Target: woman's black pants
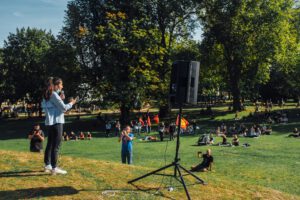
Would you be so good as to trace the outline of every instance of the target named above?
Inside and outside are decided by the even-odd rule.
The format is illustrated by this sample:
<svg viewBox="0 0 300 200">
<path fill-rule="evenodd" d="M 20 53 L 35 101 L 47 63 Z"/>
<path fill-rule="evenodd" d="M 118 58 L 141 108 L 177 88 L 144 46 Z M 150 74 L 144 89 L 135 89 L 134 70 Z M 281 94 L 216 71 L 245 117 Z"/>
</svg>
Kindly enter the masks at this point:
<svg viewBox="0 0 300 200">
<path fill-rule="evenodd" d="M 56 125 L 48 126 L 48 140 L 44 158 L 45 165 L 51 165 L 53 169 L 57 166 L 58 156 L 60 146 L 62 139 L 63 128 L 63 124 L 54 124 Z"/>
</svg>

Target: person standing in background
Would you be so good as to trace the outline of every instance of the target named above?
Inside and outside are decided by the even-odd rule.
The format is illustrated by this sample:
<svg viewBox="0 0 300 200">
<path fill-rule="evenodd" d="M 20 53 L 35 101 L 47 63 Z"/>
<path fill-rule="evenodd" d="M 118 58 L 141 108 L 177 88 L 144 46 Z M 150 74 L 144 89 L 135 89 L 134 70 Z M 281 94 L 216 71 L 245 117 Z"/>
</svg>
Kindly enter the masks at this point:
<svg viewBox="0 0 300 200">
<path fill-rule="evenodd" d="M 124 130 L 122 132 L 119 139 L 119 142 L 122 142 L 121 157 L 123 165 L 124 164 L 126 164 L 126 160 L 128 164 L 132 164 L 133 150 L 133 143 L 132 143 L 134 136 L 135 135 L 131 133 L 131 130 L 130 126 L 126 126 Z"/>
</svg>

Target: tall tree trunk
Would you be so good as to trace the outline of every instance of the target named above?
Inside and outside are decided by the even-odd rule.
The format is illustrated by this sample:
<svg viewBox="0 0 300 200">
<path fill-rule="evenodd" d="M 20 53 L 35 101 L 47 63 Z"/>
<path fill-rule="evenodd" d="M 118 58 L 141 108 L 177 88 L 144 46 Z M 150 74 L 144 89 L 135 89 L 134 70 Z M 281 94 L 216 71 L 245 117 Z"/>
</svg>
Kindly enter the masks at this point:
<svg viewBox="0 0 300 200">
<path fill-rule="evenodd" d="M 240 87 L 239 86 L 240 78 L 240 74 L 241 74 L 239 66 L 241 64 L 236 60 L 231 58 L 228 64 L 227 69 L 228 67 L 230 86 L 233 99 L 233 111 L 240 111 L 242 110 L 241 103 L 240 99 L 241 99 Z"/>
<path fill-rule="evenodd" d="M 120 122 L 123 127 L 127 125 L 130 125 L 130 109 L 127 105 L 126 107 L 126 103 L 122 103 L 120 109 L 121 114 L 120 118 Z"/>
<path fill-rule="evenodd" d="M 241 100 L 240 102 L 241 97 L 240 93 L 240 89 L 238 85 L 238 80 L 234 79 L 232 80 L 231 81 L 231 89 L 233 100 L 233 111 L 239 111 L 243 110 L 241 108 Z"/>
</svg>

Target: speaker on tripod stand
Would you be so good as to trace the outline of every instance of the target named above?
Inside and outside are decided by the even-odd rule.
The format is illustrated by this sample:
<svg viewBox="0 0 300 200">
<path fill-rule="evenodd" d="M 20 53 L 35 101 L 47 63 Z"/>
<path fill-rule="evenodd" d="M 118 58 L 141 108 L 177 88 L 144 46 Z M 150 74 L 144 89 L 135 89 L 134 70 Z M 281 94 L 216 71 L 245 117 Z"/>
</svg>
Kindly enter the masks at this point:
<svg viewBox="0 0 300 200">
<path fill-rule="evenodd" d="M 179 119 L 177 135 L 176 148 L 175 157 L 173 162 L 163 167 L 132 180 L 127 182 L 131 184 L 134 182 L 147 177 L 155 174 L 165 169 L 170 167 L 174 167 L 174 172 L 173 177 L 180 182 L 183 186 L 188 200 L 192 199 L 191 198 L 188 191 L 187 186 L 184 181 L 182 171 L 192 176 L 196 179 L 202 184 L 206 184 L 203 180 L 185 168 L 179 163 L 180 159 L 178 155 L 180 144 L 180 135 L 181 123 L 182 107 L 183 103 L 186 104 L 197 104 L 197 100 L 198 86 L 199 77 L 200 63 L 196 61 L 175 61 L 172 66 L 170 88 L 170 101 L 173 106 L 179 106 L 179 114 L 178 112 Z"/>
<path fill-rule="evenodd" d="M 199 75 L 200 67 L 200 63 L 196 61 L 175 61 L 172 66 L 171 76 L 170 89 L 170 101 L 172 105 L 179 105 L 180 103 L 187 104 L 197 104 L 198 88 Z"/>
</svg>

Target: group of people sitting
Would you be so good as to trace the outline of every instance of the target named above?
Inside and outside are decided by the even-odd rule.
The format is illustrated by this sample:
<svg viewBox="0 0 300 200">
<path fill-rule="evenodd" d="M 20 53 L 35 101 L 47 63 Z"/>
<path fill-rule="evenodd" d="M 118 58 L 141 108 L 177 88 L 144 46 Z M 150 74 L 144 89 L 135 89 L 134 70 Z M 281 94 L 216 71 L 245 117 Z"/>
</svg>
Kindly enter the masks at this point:
<svg viewBox="0 0 300 200">
<path fill-rule="evenodd" d="M 233 125 L 228 127 L 223 123 L 222 124 L 222 125 L 218 127 L 217 127 L 215 132 L 217 136 L 221 136 L 224 135 L 228 137 L 233 137 L 231 136 L 237 135 L 245 137 L 258 137 L 261 135 L 271 135 L 272 131 L 272 129 L 270 125 L 265 125 L 253 124 L 249 129 L 242 123 L 238 125 L 234 124 Z"/>
<path fill-rule="evenodd" d="M 90 132 L 88 132 L 85 134 L 82 132 L 81 132 L 77 135 L 72 131 L 71 130 L 70 134 L 67 134 L 65 131 L 63 134 L 63 140 L 66 141 L 70 141 L 85 140 L 91 140 L 92 138 L 92 136 Z"/>
<path fill-rule="evenodd" d="M 278 124 L 283 123 L 285 124 L 289 122 L 288 112 L 286 111 L 277 111 L 275 112 L 267 112 L 261 113 L 257 112 L 253 113 L 251 111 L 249 115 L 247 118 L 253 121 L 257 121 L 261 122 L 263 121 L 268 124 L 273 124 L 277 123 Z"/>
<path fill-rule="evenodd" d="M 223 134 L 222 136 L 221 134 L 222 140 L 223 141 L 217 144 L 219 146 L 239 146 L 240 144 L 239 145 L 239 140 L 238 135 L 234 135 L 231 143 L 227 141 L 227 136 Z M 206 134 L 200 136 L 197 143 L 199 145 L 212 145 L 214 144 L 214 140 L 213 135 L 212 133 L 208 135 Z M 244 143 L 243 145 L 245 145 Z"/>
<path fill-rule="evenodd" d="M 277 112 L 270 114 L 268 114 L 266 122 L 270 124 L 279 123 L 288 123 L 289 119 L 288 118 L 288 114 L 284 112 L 280 111 L 277 111 Z"/>
<path fill-rule="evenodd" d="M 223 146 L 238 146 L 240 145 L 239 141 L 239 137 L 246 137 L 255 138 L 260 136 L 261 135 L 271 135 L 272 131 L 272 130 L 271 126 L 254 124 L 249 129 L 243 124 L 238 124 L 240 125 L 232 124 L 234 125 L 227 127 L 223 122 L 222 125 L 216 128 L 215 132 L 213 131 L 212 130 L 210 134 L 205 134 L 200 136 L 197 143 L 199 145 L 213 145 L 214 143 L 214 139 L 213 134 L 222 138 L 222 142 L 221 142 L 216 145 Z M 232 137 L 232 141 L 228 143 L 228 137 Z M 247 142 L 246 143 L 242 145 L 246 147 L 250 146 Z"/>
</svg>

